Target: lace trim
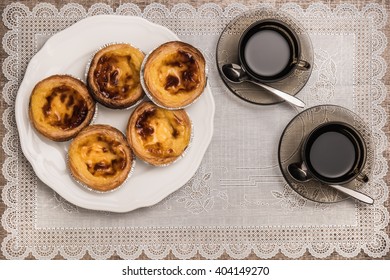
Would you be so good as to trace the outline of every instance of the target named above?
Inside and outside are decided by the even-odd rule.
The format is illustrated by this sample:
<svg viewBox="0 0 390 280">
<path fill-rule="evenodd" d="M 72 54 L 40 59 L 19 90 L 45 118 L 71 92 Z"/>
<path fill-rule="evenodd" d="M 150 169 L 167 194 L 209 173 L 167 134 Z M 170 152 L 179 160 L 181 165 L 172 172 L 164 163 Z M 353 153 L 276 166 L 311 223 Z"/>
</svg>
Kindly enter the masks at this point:
<svg viewBox="0 0 390 280">
<path fill-rule="evenodd" d="M 142 11 L 137 5 L 130 3 L 122 4 L 115 10 L 108 5 L 99 3 L 92 5 L 88 10 L 78 4 L 67 4 L 58 10 L 55 6 L 45 3 L 38 4 L 32 10 L 20 3 L 13 3 L 5 8 L 3 14 L 3 23 L 10 29 L 2 39 L 3 47 L 8 56 L 4 61 L 2 69 L 7 81 L 3 90 L 3 97 L 8 107 L 3 114 L 3 121 L 6 131 L 3 141 L 3 146 L 6 158 L 1 170 L 7 182 L 3 188 L 2 197 L 7 207 L 1 221 L 8 234 L 2 243 L 2 252 L 8 259 L 22 259 L 30 254 L 40 259 L 50 259 L 59 254 L 68 259 L 81 259 L 87 252 L 95 259 L 107 259 L 115 253 L 126 259 L 138 258 L 143 251 L 149 257 L 155 259 L 165 258 L 171 250 L 176 257 L 183 259 L 191 258 L 197 253 L 208 259 L 218 258 L 225 252 L 232 258 L 244 258 L 252 252 L 262 258 L 270 258 L 279 252 L 291 258 L 298 258 L 308 251 L 314 256 L 320 258 L 326 257 L 335 251 L 345 257 L 354 257 L 362 250 L 374 258 L 384 256 L 389 250 L 389 236 L 383 231 L 389 222 L 389 213 L 383 204 L 388 199 L 388 188 L 384 179 L 389 167 L 382 153 L 386 150 L 387 138 L 382 130 L 386 123 L 386 113 L 384 108 L 380 106 L 386 97 L 386 89 L 381 80 L 386 72 L 387 66 L 382 54 L 387 44 L 387 37 L 379 30 L 386 25 L 387 15 L 385 8 L 376 4 L 369 4 L 358 10 L 354 5 L 340 4 L 333 10 L 321 3 L 312 4 L 305 10 L 297 4 L 290 3 L 283 5 L 280 9 L 298 18 L 315 18 L 319 20 L 367 18 L 372 19 L 371 38 L 371 49 L 372 73 L 366 73 L 360 78 L 366 80 L 371 96 L 366 100 L 356 100 L 356 102 L 371 102 L 371 125 L 376 146 L 376 163 L 374 167 L 375 187 L 368 190 L 376 201 L 375 207 L 366 207 L 359 205 L 357 220 L 361 223 L 361 234 L 356 235 L 352 227 L 239 227 L 211 228 L 213 227 L 147 228 L 66 228 L 40 229 L 35 226 L 35 208 L 30 206 L 20 211 L 21 203 L 33 204 L 36 200 L 36 189 L 27 186 L 36 185 L 36 179 L 28 163 L 21 153 L 14 115 L 14 104 L 19 84 L 29 60 L 33 54 L 33 50 L 19 50 L 20 21 L 37 18 L 51 18 L 62 29 L 82 18 L 100 14 L 113 14 L 139 16 L 164 25 L 180 35 L 219 34 L 228 22 L 234 17 L 250 8 L 241 4 L 233 4 L 223 9 L 217 4 L 205 4 L 197 9 L 187 4 L 177 4 L 170 9 L 160 4 L 150 4 Z M 274 194 L 288 207 L 302 207 L 303 202 L 286 191 Z M 202 211 L 211 205 L 202 200 L 202 194 L 212 190 L 194 188 L 182 189 L 183 204 L 188 190 L 192 196 L 195 191 L 200 195 L 199 202 L 202 208 L 192 208 L 192 211 Z M 176 18 L 184 21 L 194 18 L 198 19 L 191 28 L 175 24 Z M 201 169 L 195 177 L 207 180 L 207 173 Z M 334 79 L 331 72 L 324 81 L 331 87 Z M 206 50 L 206 54 L 213 65 L 214 50 Z M 31 39 L 37 34 L 27 30 L 23 35 Z M 357 111 L 365 117 L 366 109 L 357 107 Z M 226 195 L 222 192 L 214 194 L 221 199 L 226 199 Z M 325 26 L 317 31 L 329 32 Z M 76 210 L 68 205 L 66 209 L 70 212 Z M 269 7 L 269 5 L 260 4 L 255 7 Z"/>
</svg>

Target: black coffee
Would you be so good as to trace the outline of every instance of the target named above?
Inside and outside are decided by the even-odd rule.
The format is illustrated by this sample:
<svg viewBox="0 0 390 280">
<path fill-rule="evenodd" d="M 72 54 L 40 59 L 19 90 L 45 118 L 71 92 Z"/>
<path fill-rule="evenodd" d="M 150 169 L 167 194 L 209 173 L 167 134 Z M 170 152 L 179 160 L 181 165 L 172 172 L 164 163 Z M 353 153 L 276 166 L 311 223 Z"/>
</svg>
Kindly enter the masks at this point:
<svg viewBox="0 0 390 280">
<path fill-rule="evenodd" d="M 255 73 L 261 76 L 266 76 L 268 77 L 277 75 L 283 71 L 288 65 L 290 61 L 290 53 L 291 53 L 289 44 L 285 37 L 280 33 L 274 30 L 264 29 L 253 34 L 246 43 L 244 51 L 244 58 L 249 68 Z"/>
<path fill-rule="evenodd" d="M 268 19 L 262 21 L 256 22 L 247 28 L 241 37 L 239 43 L 239 56 L 240 62 L 249 75 L 257 79 L 269 82 L 278 80 L 283 78 L 293 70 L 300 54 L 300 49 L 297 37 L 293 30 L 283 23 L 277 20 Z"/>
<path fill-rule="evenodd" d="M 352 171 L 356 163 L 357 152 L 355 143 L 351 141 L 351 138 L 340 132 L 334 131 L 328 131 L 318 136 L 313 142 L 310 147 L 309 156 L 310 165 L 315 171 L 317 173 L 324 177 L 333 179 L 342 177 Z"/>
</svg>

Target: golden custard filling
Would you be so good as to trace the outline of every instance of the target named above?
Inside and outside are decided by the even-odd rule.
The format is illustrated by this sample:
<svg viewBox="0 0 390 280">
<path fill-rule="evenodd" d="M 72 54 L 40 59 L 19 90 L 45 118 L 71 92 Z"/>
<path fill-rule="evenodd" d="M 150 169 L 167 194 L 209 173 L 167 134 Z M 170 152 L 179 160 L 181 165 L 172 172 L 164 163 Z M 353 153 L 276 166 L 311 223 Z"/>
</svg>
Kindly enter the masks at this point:
<svg viewBox="0 0 390 280">
<path fill-rule="evenodd" d="M 112 190 L 120 186 L 128 177 L 133 165 L 134 159 L 130 148 L 123 134 L 118 130 L 108 125 L 92 125 L 82 130 L 71 143 L 68 151 L 69 167 L 71 172 L 75 179 L 94 190 L 103 192 Z"/>
<path fill-rule="evenodd" d="M 159 83 L 166 91 L 172 95 L 190 92 L 197 88 L 200 80 L 198 76 L 200 70 L 191 53 L 180 50 L 176 52 L 169 54 L 162 59 L 160 66 L 156 71 L 158 71 Z"/>
<path fill-rule="evenodd" d="M 174 111 L 170 111 L 155 107 L 154 107 L 142 112 L 136 121 L 135 126 L 138 140 L 143 146 L 148 153 L 161 158 L 176 157 L 180 156 L 189 144 L 191 132 L 191 126 L 186 125 L 184 121 L 175 115 Z"/>
<path fill-rule="evenodd" d="M 125 169 L 127 160 L 126 153 L 124 146 L 119 142 L 106 135 L 98 134 L 93 134 L 86 137 L 78 143 L 76 150 L 79 150 L 79 161 L 85 165 L 85 169 L 94 177 L 102 177 L 100 178 L 114 177 L 123 170 Z"/>
<path fill-rule="evenodd" d="M 45 123 L 55 128 L 62 130 L 68 130 L 76 127 L 83 123 L 87 116 L 88 112 L 88 108 L 87 103 L 81 94 L 76 90 L 70 86 L 66 85 L 60 85 L 55 87 L 47 86 L 40 87 L 37 93 L 32 96 L 32 104 L 34 104 L 33 113 L 35 115 L 35 119 L 41 123 Z"/>
<path fill-rule="evenodd" d="M 133 48 L 126 47 L 105 52 L 99 59 L 93 73 L 96 85 L 100 93 L 105 97 L 112 100 L 123 100 L 128 98 L 135 91 L 139 90 L 140 86 L 140 76 L 139 78 L 140 68 L 144 55 L 140 52 L 134 52 Z"/>
</svg>

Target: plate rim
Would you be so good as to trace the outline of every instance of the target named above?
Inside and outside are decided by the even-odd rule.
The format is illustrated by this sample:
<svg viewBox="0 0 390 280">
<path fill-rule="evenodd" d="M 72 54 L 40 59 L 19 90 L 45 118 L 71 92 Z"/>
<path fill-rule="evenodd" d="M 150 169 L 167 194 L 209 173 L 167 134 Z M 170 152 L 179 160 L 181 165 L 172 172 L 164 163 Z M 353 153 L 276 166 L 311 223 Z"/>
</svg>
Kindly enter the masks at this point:
<svg viewBox="0 0 390 280">
<path fill-rule="evenodd" d="M 178 177 L 189 177 L 179 181 L 186 181 L 171 188 L 167 191 L 161 192 L 162 190 L 157 191 L 151 198 L 145 201 L 134 200 L 130 207 L 119 207 L 115 204 L 110 207 L 91 201 L 89 205 L 82 204 L 83 199 L 73 198 L 63 191 L 61 191 L 61 186 L 52 185 L 52 180 L 45 173 L 50 171 L 42 172 L 42 167 L 39 167 L 41 160 L 33 158 L 36 156 L 29 146 L 27 136 L 23 126 L 25 122 L 23 119 L 26 109 L 23 105 L 23 98 L 26 98 L 26 81 L 31 74 L 34 68 L 39 62 L 41 56 L 46 53 L 50 46 L 62 37 L 96 21 L 121 21 L 126 23 L 133 22 L 164 32 L 173 38 L 180 40 L 178 36 L 171 30 L 161 25 L 152 22 L 138 16 L 104 15 L 97 15 L 95 16 L 87 17 L 56 33 L 47 40 L 41 48 L 30 60 L 25 71 L 23 78 L 19 85 L 15 100 L 15 118 L 19 140 L 19 144 L 23 154 L 31 165 L 35 174 L 42 182 L 69 202 L 85 209 L 120 213 L 129 212 L 142 207 L 147 207 L 157 203 L 184 185 L 196 172 L 199 167 L 212 139 L 214 127 L 215 103 L 209 84 L 206 85 L 203 95 L 209 95 L 209 98 L 206 99 L 212 109 L 210 113 L 208 134 L 201 137 L 202 141 L 201 149 L 196 153 L 201 155 L 192 160 L 193 169 L 190 176 L 187 174 Z M 28 119 L 26 126 L 32 126 L 31 121 Z M 66 167 L 69 173 L 68 167 Z"/>
</svg>

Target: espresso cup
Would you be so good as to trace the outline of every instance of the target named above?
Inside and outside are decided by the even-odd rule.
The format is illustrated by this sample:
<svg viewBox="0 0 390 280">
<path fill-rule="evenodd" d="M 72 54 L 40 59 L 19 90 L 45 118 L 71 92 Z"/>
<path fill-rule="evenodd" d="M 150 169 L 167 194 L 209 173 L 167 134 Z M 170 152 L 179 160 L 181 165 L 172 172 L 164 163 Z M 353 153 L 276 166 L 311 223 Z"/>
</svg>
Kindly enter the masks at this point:
<svg viewBox="0 0 390 280">
<path fill-rule="evenodd" d="M 303 162 L 306 166 L 308 171 L 312 177 L 322 182 L 329 184 L 344 184 L 356 179 L 363 182 L 368 182 L 368 177 L 362 171 L 366 162 L 367 152 L 365 141 L 359 132 L 349 124 L 338 122 L 329 122 L 319 126 L 309 133 L 304 142 L 301 150 Z"/>
<path fill-rule="evenodd" d="M 285 78 L 289 75 L 296 69 L 307 70 L 311 67 L 309 63 L 301 59 L 301 48 L 299 38 L 290 26 L 285 23 L 275 19 L 266 19 L 254 23 L 247 28 L 242 35 L 239 41 L 238 48 L 238 54 L 241 65 L 248 74 L 255 79 L 264 82 L 273 82 L 281 80 Z"/>
</svg>

